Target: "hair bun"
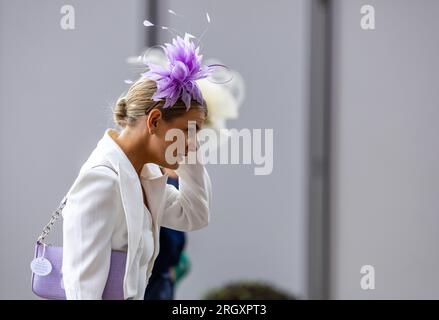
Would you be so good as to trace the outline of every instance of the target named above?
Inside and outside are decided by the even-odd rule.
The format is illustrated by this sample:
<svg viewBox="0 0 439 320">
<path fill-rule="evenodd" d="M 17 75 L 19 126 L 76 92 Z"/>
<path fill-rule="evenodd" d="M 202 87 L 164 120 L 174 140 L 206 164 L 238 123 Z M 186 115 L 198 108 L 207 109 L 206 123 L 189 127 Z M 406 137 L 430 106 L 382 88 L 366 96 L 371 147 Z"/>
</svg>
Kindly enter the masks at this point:
<svg viewBox="0 0 439 320">
<path fill-rule="evenodd" d="M 123 97 L 118 100 L 117 105 L 126 117 L 127 111 L 127 106 L 126 99 L 127 98 Z"/>
<path fill-rule="evenodd" d="M 120 97 L 117 102 L 113 112 L 114 116 L 114 121 L 119 125 L 124 128 L 126 124 L 127 112 L 127 105 L 126 98 L 124 97 Z"/>
</svg>

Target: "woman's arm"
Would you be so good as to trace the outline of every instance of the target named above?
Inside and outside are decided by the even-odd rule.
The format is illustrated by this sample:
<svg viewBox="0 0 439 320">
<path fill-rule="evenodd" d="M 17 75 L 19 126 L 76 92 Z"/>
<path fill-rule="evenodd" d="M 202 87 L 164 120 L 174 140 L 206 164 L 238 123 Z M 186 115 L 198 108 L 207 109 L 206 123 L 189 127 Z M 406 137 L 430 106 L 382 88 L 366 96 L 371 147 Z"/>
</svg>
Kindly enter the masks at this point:
<svg viewBox="0 0 439 320">
<path fill-rule="evenodd" d="M 209 221 L 210 215 L 209 211 L 211 206 L 211 183 L 210 178 L 204 166 L 200 163 L 192 164 L 186 164 L 182 163 L 175 171 L 179 177 L 179 191 L 172 185 L 166 185 L 166 204 L 160 221 L 160 225 L 169 228 L 181 231 L 191 231 L 199 229 L 206 226 Z"/>
<path fill-rule="evenodd" d="M 119 192 L 117 175 L 108 168 L 99 167 L 87 170 L 70 192 L 66 205 L 63 211 L 63 281 L 67 299 L 101 299 L 106 283 L 110 267 L 111 249 L 111 238 L 115 227 L 118 207 L 115 200 Z"/>
</svg>

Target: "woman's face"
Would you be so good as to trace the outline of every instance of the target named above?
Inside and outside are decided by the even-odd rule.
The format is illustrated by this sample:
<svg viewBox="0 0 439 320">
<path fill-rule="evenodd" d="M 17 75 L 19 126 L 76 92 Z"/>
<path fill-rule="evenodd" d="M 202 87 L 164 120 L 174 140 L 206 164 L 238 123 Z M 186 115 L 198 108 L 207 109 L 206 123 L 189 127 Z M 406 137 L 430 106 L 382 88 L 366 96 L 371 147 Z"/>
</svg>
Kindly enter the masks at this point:
<svg viewBox="0 0 439 320">
<path fill-rule="evenodd" d="M 153 109 L 149 114 L 147 124 L 150 132 L 150 136 L 148 148 L 153 158 L 154 162 L 160 166 L 176 170 L 178 168 L 178 164 L 175 160 L 177 159 L 177 150 L 183 150 L 185 157 L 188 152 L 189 142 L 188 140 L 195 137 L 194 134 L 188 134 L 191 127 L 196 129 L 196 133 L 204 124 L 206 117 L 205 110 L 198 108 L 191 108 L 181 116 L 165 121 L 162 117 L 161 111 L 157 109 Z M 175 135 L 176 130 L 171 129 L 178 129 L 179 134 Z M 180 149 L 176 149 L 177 144 L 180 144 Z M 166 153 L 169 146 L 168 155 L 167 157 Z M 166 139 L 166 134 L 169 130 L 168 136 Z M 173 157 L 169 157 L 170 153 Z M 180 141 L 176 142 L 178 138 Z"/>
</svg>

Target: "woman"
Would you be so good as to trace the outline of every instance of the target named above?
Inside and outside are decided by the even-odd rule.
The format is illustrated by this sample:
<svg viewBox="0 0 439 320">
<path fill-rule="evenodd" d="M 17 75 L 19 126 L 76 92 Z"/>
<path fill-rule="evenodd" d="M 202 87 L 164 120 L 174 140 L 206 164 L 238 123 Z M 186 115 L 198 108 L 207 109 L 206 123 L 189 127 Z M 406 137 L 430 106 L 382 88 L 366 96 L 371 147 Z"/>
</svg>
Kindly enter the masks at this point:
<svg viewBox="0 0 439 320">
<path fill-rule="evenodd" d="M 188 151 L 188 122 L 193 120 L 200 129 L 206 118 L 207 108 L 195 83 L 197 70 L 181 73 L 181 68 L 200 68 L 197 54 L 187 41 L 180 38 L 178 45 L 188 45 L 184 51 L 169 53 L 170 70 L 166 73 L 161 70 L 160 76 L 165 77 L 168 84 L 175 80 L 175 85 L 163 91 L 161 79 L 152 69 L 130 87 L 125 97 L 120 98 L 114 110 L 114 121 L 123 128 L 121 132 L 108 128 L 83 167 L 69 192 L 63 212 L 63 283 L 67 299 L 101 299 L 109 271 L 111 250 L 121 250 L 127 252 L 123 289 L 125 299 L 142 299 L 159 249 L 159 226 L 187 232 L 208 225 L 211 196 L 211 184 L 207 171 L 201 163 L 170 163 L 166 156 L 166 150 L 173 142 L 164 138 L 169 129 L 179 129 L 185 132 L 185 156 Z M 160 167 L 172 168 L 178 174 L 180 189 L 166 184 L 167 176 L 161 173 Z M 175 70 L 175 59 L 180 59 L 179 70 Z M 189 61 L 185 54 L 195 57 L 198 61 Z M 194 100 L 188 99 L 188 93 Z"/>
</svg>

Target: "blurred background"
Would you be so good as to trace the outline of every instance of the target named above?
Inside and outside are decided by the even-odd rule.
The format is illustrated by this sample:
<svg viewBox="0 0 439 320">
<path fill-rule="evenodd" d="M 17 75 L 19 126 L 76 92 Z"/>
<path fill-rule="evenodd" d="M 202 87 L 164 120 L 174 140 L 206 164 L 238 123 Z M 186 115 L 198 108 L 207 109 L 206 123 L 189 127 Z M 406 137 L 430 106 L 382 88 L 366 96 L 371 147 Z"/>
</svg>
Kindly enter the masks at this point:
<svg viewBox="0 0 439 320">
<path fill-rule="evenodd" d="M 274 129 L 274 167 L 271 175 L 255 176 L 252 165 L 208 165 L 214 188 L 212 218 L 209 227 L 188 234 L 187 249 L 192 268 L 176 289 L 176 299 L 202 299 L 209 292 L 232 283 L 255 281 L 300 299 L 439 299 L 439 252 L 435 246 L 439 241 L 439 154 L 437 138 L 439 134 L 438 76 L 439 72 L 438 0 L 390 0 L 275 0 L 271 1 L 193 0 L 72 0 L 67 2 L 55 0 L 0 0 L 0 256 L 0 299 L 36 299 L 30 288 L 30 264 L 36 239 L 105 130 L 113 126 L 111 109 L 116 100 L 129 86 L 123 81 L 134 77 L 126 58 L 139 55 L 145 48 L 171 40 L 170 33 L 142 26 L 144 19 L 199 35 L 206 27 L 205 12 L 212 20 L 203 39 L 203 59 L 215 58 L 239 72 L 245 81 L 246 93 L 237 118 L 226 122 L 229 128 Z M 61 9 L 66 3 L 75 9 L 75 29 L 66 31 L 60 27 Z M 373 265 L 375 278 L 374 290 L 363 290 L 361 267 Z M 375 29 L 363 30 L 361 7 L 371 5 L 375 14 Z M 62 245 L 62 227 L 60 221 L 50 239 L 53 244 Z"/>
</svg>

